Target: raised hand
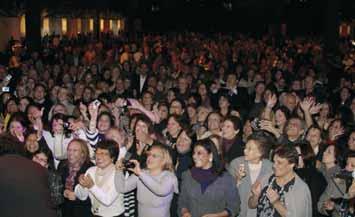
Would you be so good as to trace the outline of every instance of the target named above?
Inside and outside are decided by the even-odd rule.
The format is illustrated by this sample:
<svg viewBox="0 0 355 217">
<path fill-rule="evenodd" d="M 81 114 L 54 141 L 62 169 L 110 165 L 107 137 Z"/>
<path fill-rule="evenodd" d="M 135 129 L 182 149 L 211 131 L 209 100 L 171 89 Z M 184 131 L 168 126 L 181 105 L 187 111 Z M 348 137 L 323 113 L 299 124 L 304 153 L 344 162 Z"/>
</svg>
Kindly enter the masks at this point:
<svg viewBox="0 0 355 217">
<path fill-rule="evenodd" d="M 276 94 L 272 94 L 268 96 L 267 101 L 267 108 L 273 109 L 272 108 L 276 105 L 277 101 L 277 97 Z"/>
</svg>

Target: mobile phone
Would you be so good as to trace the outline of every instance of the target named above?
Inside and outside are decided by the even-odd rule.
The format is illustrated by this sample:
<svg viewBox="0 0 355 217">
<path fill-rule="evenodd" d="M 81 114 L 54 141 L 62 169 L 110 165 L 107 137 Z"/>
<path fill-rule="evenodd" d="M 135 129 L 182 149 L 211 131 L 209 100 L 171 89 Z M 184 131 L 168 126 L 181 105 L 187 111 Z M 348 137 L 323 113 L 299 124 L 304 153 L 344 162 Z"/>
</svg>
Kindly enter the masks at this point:
<svg viewBox="0 0 355 217">
<path fill-rule="evenodd" d="M 10 92 L 10 88 L 8 87 L 3 87 L 2 90 L 2 92 Z"/>
<path fill-rule="evenodd" d="M 96 101 L 95 99 L 93 103 L 94 105 L 94 106 L 98 107 L 102 104 L 101 103 L 97 98 Z"/>
</svg>

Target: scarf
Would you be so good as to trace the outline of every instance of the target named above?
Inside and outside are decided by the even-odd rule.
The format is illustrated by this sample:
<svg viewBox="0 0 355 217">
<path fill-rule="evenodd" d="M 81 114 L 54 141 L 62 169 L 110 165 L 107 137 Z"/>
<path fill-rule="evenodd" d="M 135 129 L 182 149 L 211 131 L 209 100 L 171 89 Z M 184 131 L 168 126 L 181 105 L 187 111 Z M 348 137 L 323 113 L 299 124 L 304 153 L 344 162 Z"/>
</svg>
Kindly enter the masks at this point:
<svg viewBox="0 0 355 217">
<path fill-rule="evenodd" d="M 72 191 L 73 191 L 75 183 L 75 177 L 76 177 L 79 170 L 80 170 L 81 166 L 80 164 L 75 164 L 77 165 L 69 165 L 69 174 L 67 178 L 66 179 L 65 185 L 65 189 Z"/>
<path fill-rule="evenodd" d="M 209 169 L 204 169 L 193 167 L 191 170 L 191 174 L 193 179 L 194 179 L 199 183 L 201 188 L 201 192 L 204 193 L 209 185 L 213 183 L 217 178 L 218 176 L 213 172 L 211 168 Z"/>
<path fill-rule="evenodd" d="M 103 169 L 97 167 L 96 170 L 94 180 L 95 185 L 99 187 L 100 188 L 102 188 L 112 174 L 114 174 L 115 170 L 115 166 L 114 164 L 110 164 L 109 166 Z M 95 195 L 93 198 L 93 202 L 92 207 L 95 214 L 97 214 L 99 210 L 100 204 L 100 202 L 96 199 Z"/>
</svg>

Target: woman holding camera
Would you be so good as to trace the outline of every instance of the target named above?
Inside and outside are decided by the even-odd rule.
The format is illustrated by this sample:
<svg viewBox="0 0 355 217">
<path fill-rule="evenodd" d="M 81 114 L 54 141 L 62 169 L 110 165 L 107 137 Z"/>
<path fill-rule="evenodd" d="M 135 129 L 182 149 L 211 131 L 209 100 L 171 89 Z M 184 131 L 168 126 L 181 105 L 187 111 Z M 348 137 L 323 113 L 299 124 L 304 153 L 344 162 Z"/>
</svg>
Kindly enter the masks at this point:
<svg viewBox="0 0 355 217">
<path fill-rule="evenodd" d="M 136 160 L 130 160 L 129 162 L 135 164 L 131 166 L 125 165 L 120 161 L 117 163 L 116 168 L 115 185 L 118 192 L 123 193 L 131 191 L 137 188 L 138 212 L 139 217 L 170 217 L 170 205 L 174 192 L 178 194 L 178 182 L 173 170 L 173 163 L 169 151 L 165 146 L 159 145 L 153 145 L 147 154 L 146 169 L 141 169 L 140 163 Z M 125 179 L 123 171 L 125 167 L 134 174 Z"/>
</svg>

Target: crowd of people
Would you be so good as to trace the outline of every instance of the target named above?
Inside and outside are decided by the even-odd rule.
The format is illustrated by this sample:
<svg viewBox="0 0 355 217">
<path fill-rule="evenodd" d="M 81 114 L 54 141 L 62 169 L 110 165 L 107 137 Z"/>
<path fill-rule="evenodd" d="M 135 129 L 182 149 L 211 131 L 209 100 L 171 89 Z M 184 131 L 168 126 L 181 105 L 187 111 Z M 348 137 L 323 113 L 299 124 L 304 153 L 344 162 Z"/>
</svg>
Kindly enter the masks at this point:
<svg viewBox="0 0 355 217">
<path fill-rule="evenodd" d="M 4 162 L 14 162 L 6 154 L 15 154 L 13 146 L 21 147 L 19 153 L 35 165 L 37 171 L 26 176 L 45 176 L 49 207 L 56 217 L 112 216 L 167 217 L 321 217 L 325 216 L 344 217 L 355 216 L 355 107 L 353 66 L 346 61 L 335 72 L 327 60 L 322 41 L 308 37 L 290 38 L 265 35 L 258 38 L 240 34 L 203 34 L 187 33 L 145 34 L 136 37 L 103 35 L 101 40 L 95 40 L 89 35 L 79 35 L 75 38 L 48 36 L 43 38 L 41 50 L 29 52 L 24 46 L 9 46 L 7 65 L 0 66 L 1 94 L 0 113 L 0 174 L 6 169 L 24 171 L 31 171 L 26 163 L 19 163 L 13 169 Z M 347 60 L 355 56 L 355 47 L 348 41 L 341 44 L 342 57 Z M 0 192 L 14 190 L 6 186 L 0 177 Z M 8 212 L 17 212 L 14 208 L 7 206 Z M 338 73 L 339 80 L 334 80 L 334 73 Z M 21 204 L 18 199 L 9 202 Z M 30 210 L 25 216 L 31 216 Z"/>
</svg>

